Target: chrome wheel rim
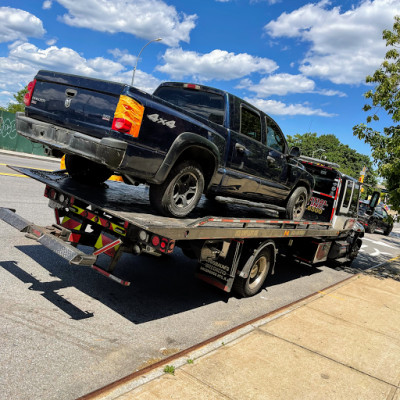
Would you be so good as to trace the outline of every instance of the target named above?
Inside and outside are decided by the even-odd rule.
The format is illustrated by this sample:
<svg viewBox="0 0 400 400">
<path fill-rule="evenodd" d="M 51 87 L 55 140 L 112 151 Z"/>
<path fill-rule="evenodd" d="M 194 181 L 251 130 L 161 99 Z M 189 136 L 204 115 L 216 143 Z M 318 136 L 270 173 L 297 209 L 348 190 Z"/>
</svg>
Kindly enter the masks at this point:
<svg viewBox="0 0 400 400">
<path fill-rule="evenodd" d="M 251 289 L 253 289 L 258 286 L 263 279 L 268 270 L 267 268 L 268 266 L 268 262 L 266 257 L 262 256 L 256 261 L 250 271 L 249 276 L 249 281 L 248 281 L 250 290 Z"/>
<path fill-rule="evenodd" d="M 306 207 L 307 197 L 305 194 L 301 194 L 296 201 L 293 208 L 293 219 L 296 220 L 300 220 L 302 217 L 305 211 Z"/>
<path fill-rule="evenodd" d="M 178 177 L 173 187 L 172 196 L 173 203 L 175 207 L 183 209 L 189 207 L 196 197 L 198 193 L 199 189 L 199 185 L 197 176 L 192 173 L 185 173 Z"/>
</svg>

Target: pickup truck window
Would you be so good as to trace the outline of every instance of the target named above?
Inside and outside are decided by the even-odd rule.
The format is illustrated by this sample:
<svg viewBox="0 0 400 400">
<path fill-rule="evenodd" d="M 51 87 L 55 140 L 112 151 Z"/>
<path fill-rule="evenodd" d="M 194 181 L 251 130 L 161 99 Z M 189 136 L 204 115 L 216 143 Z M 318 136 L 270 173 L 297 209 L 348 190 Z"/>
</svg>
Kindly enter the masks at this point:
<svg viewBox="0 0 400 400">
<path fill-rule="evenodd" d="M 269 118 L 266 118 L 267 132 L 267 146 L 273 149 L 282 153 L 286 152 L 285 151 L 285 141 L 282 134 L 279 130 L 275 123 Z"/>
<path fill-rule="evenodd" d="M 258 141 L 261 141 L 261 121 L 260 116 L 256 113 L 247 108 L 242 106 L 241 109 L 241 122 L 240 133 L 241 133 Z"/>
<path fill-rule="evenodd" d="M 169 87 L 161 87 L 153 94 L 156 96 L 186 110 L 206 119 L 221 125 L 223 124 L 225 109 L 223 96 L 215 93 L 212 93 L 199 90 L 188 89 L 181 87 Z"/>
</svg>

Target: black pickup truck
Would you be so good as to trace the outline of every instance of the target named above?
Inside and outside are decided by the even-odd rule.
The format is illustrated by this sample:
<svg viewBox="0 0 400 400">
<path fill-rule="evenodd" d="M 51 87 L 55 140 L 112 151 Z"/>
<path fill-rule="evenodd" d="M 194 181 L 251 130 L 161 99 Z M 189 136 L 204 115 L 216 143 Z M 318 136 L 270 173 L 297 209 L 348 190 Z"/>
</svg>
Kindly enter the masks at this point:
<svg viewBox="0 0 400 400">
<path fill-rule="evenodd" d="M 66 168 L 72 178 L 88 184 L 101 184 L 115 172 L 122 175 L 126 183 L 137 184 L 144 183 L 150 185 L 149 196 L 153 208 L 163 215 L 174 217 L 185 217 L 195 208 L 203 192 L 211 199 L 220 196 L 265 204 L 283 214 L 285 218 L 297 220 L 301 219 L 312 191 L 314 179 L 296 159 L 301 155 L 298 148 L 289 149 L 281 130 L 273 119 L 243 100 L 224 91 L 196 84 L 182 83 L 163 83 L 151 95 L 128 85 L 78 76 L 42 70 L 28 86 L 28 91 L 25 97 L 25 112 L 17 114 L 17 132 L 33 141 L 66 154 Z"/>
</svg>

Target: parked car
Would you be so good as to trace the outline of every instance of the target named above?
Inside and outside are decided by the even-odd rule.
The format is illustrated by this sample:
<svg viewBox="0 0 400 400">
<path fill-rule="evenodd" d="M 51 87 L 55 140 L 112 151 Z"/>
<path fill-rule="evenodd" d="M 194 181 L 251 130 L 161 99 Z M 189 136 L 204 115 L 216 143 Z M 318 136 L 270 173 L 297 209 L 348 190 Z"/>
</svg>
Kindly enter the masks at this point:
<svg viewBox="0 0 400 400">
<path fill-rule="evenodd" d="M 161 214 L 174 217 L 186 217 L 197 205 L 203 193 L 209 197 L 222 196 L 265 203 L 283 214 L 285 218 L 298 220 L 302 218 L 313 188 L 314 180 L 312 176 L 296 158 L 301 154 L 298 148 L 289 149 L 282 131 L 273 119 L 247 102 L 224 91 L 196 84 L 170 82 L 161 84 L 152 96 L 128 85 L 49 71 L 39 71 L 34 80 L 28 86 L 28 92 L 25 97 L 25 113 L 17 113 L 16 125 L 18 133 L 33 141 L 66 153 L 66 167 L 71 177 L 86 184 L 100 184 L 115 172 L 123 176 L 125 182 L 134 184 L 145 183 L 150 185 L 149 197 L 151 204 Z"/>
<path fill-rule="evenodd" d="M 387 212 L 383 206 L 381 205 L 376 206 L 372 214 L 368 213 L 369 207 L 369 201 L 365 200 L 360 200 L 359 205 L 358 218 L 359 222 L 363 224 L 366 232 L 370 233 L 374 233 L 378 229 L 382 230 L 385 236 L 390 234 L 393 228 L 393 219 Z"/>
</svg>

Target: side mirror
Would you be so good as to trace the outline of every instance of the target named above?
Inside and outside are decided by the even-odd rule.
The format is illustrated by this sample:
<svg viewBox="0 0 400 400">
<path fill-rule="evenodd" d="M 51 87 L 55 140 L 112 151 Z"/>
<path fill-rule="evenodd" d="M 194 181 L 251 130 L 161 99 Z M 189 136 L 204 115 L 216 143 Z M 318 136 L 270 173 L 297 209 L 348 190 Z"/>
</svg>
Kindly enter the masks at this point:
<svg viewBox="0 0 400 400">
<path fill-rule="evenodd" d="M 289 156 L 297 158 L 301 155 L 299 147 L 295 146 L 293 147 L 292 147 L 290 151 Z"/>
</svg>

